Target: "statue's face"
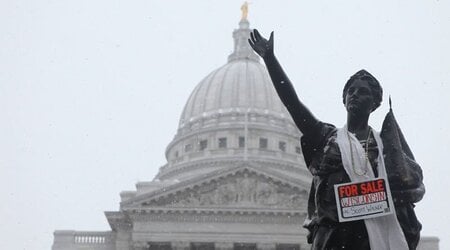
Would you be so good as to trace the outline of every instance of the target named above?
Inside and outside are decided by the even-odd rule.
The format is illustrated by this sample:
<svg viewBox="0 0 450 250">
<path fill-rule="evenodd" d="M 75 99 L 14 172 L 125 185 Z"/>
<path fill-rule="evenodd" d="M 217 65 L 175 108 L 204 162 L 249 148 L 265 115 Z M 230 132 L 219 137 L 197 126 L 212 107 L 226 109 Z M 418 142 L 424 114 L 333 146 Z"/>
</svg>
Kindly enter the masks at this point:
<svg viewBox="0 0 450 250">
<path fill-rule="evenodd" d="M 375 107 L 374 100 L 371 89 L 368 82 L 360 79 L 356 79 L 349 87 L 346 93 L 345 100 L 345 104 L 347 112 L 356 114 L 361 115 L 370 114 Z"/>
</svg>

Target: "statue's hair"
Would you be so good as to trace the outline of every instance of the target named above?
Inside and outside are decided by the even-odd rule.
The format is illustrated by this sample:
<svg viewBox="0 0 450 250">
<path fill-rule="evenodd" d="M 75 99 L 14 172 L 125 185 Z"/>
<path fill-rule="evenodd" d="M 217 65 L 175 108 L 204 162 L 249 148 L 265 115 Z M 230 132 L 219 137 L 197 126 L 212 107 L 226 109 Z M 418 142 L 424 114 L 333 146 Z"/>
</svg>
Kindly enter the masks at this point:
<svg viewBox="0 0 450 250">
<path fill-rule="evenodd" d="M 366 70 L 362 69 L 350 77 L 350 78 L 345 85 L 343 91 L 343 102 L 345 105 L 345 98 L 348 90 L 355 80 L 363 80 L 368 82 L 374 101 L 374 107 L 372 111 L 373 111 L 379 107 L 382 101 L 383 90 L 380 84 L 376 78 L 368 72 Z"/>
</svg>

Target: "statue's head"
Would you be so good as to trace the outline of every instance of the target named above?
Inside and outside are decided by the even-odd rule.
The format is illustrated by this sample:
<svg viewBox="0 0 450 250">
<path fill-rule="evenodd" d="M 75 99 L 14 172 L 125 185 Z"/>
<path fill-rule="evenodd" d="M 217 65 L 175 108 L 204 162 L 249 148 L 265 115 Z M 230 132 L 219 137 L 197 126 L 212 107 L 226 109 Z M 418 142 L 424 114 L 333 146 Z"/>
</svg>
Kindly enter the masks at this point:
<svg viewBox="0 0 450 250">
<path fill-rule="evenodd" d="M 363 110 L 367 110 L 371 112 L 375 110 L 380 106 L 382 99 L 382 94 L 383 94 L 381 85 L 375 77 L 365 70 L 360 70 L 352 76 L 350 78 L 345 85 L 343 91 L 343 102 L 349 112 L 351 109 L 358 111 Z"/>
</svg>

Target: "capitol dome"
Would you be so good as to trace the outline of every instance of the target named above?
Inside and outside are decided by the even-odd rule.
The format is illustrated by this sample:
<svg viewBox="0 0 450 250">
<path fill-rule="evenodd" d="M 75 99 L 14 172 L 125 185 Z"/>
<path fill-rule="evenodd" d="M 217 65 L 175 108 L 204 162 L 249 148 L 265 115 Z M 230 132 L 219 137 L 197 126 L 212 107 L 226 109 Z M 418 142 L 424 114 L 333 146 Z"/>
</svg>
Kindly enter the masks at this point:
<svg viewBox="0 0 450 250">
<path fill-rule="evenodd" d="M 289 175 L 296 174 L 300 176 L 307 176 L 301 152 L 299 139 L 301 135 L 284 106 L 281 102 L 273 86 L 265 66 L 259 62 L 259 57 L 253 51 L 247 42 L 250 32 L 248 20 L 243 19 L 239 24 L 239 28 L 233 32 L 234 44 L 234 51 L 228 58 L 228 62 L 223 66 L 213 71 L 204 78 L 195 88 L 188 99 L 181 115 L 177 132 L 173 140 L 167 147 L 166 152 L 167 164 L 161 167 L 156 179 L 168 181 L 181 180 L 203 174 L 218 169 L 226 169 L 244 164 L 279 171 Z"/>
<path fill-rule="evenodd" d="M 213 115 L 218 113 L 222 114 L 226 112 L 244 112 L 250 109 L 256 111 L 274 114 L 283 117 L 288 117 L 289 115 L 276 93 L 264 65 L 255 60 L 249 59 L 239 59 L 231 61 L 225 65 L 215 70 L 199 83 L 190 96 L 185 106 L 180 119 L 179 128 L 182 129 L 187 125 L 198 119 Z"/>
<path fill-rule="evenodd" d="M 258 58 L 241 55 L 240 57 L 236 56 L 230 56 L 228 63 L 212 72 L 201 81 L 196 87 L 187 101 L 180 119 L 179 127 L 181 128 L 193 121 L 216 113 L 233 112 L 242 112 L 249 109 L 267 113 L 272 113 L 284 116 L 289 116 L 286 109 L 280 101 L 271 82 L 266 69 L 264 65 L 259 62 Z M 243 44 L 247 47 L 250 45 Z"/>
</svg>

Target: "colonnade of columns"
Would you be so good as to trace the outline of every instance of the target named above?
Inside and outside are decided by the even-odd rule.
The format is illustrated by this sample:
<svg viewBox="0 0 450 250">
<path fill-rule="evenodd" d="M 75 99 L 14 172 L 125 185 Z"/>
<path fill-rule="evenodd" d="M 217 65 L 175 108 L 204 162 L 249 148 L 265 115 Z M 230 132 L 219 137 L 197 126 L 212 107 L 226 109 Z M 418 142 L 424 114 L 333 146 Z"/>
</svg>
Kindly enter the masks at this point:
<svg viewBox="0 0 450 250">
<path fill-rule="evenodd" d="M 263 243 L 249 244 L 244 244 L 240 246 L 240 243 L 226 242 L 214 242 L 211 247 L 211 250 L 238 250 L 236 249 L 243 250 L 301 250 L 300 244 L 289 244 L 288 247 L 280 247 L 275 243 Z M 158 247 L 152 247 L 152 242 L 133 242 L 133 250 L 194 250 L 191 246 L 191 242 L 185 241 L 173 241 L 175 242 L 160 243 L 156 243 Z M 205 250 L 209 250 L 208 248 L 204 248 Z M 248 245 L 248 247 L 244 246 Z"/>
</svg>

